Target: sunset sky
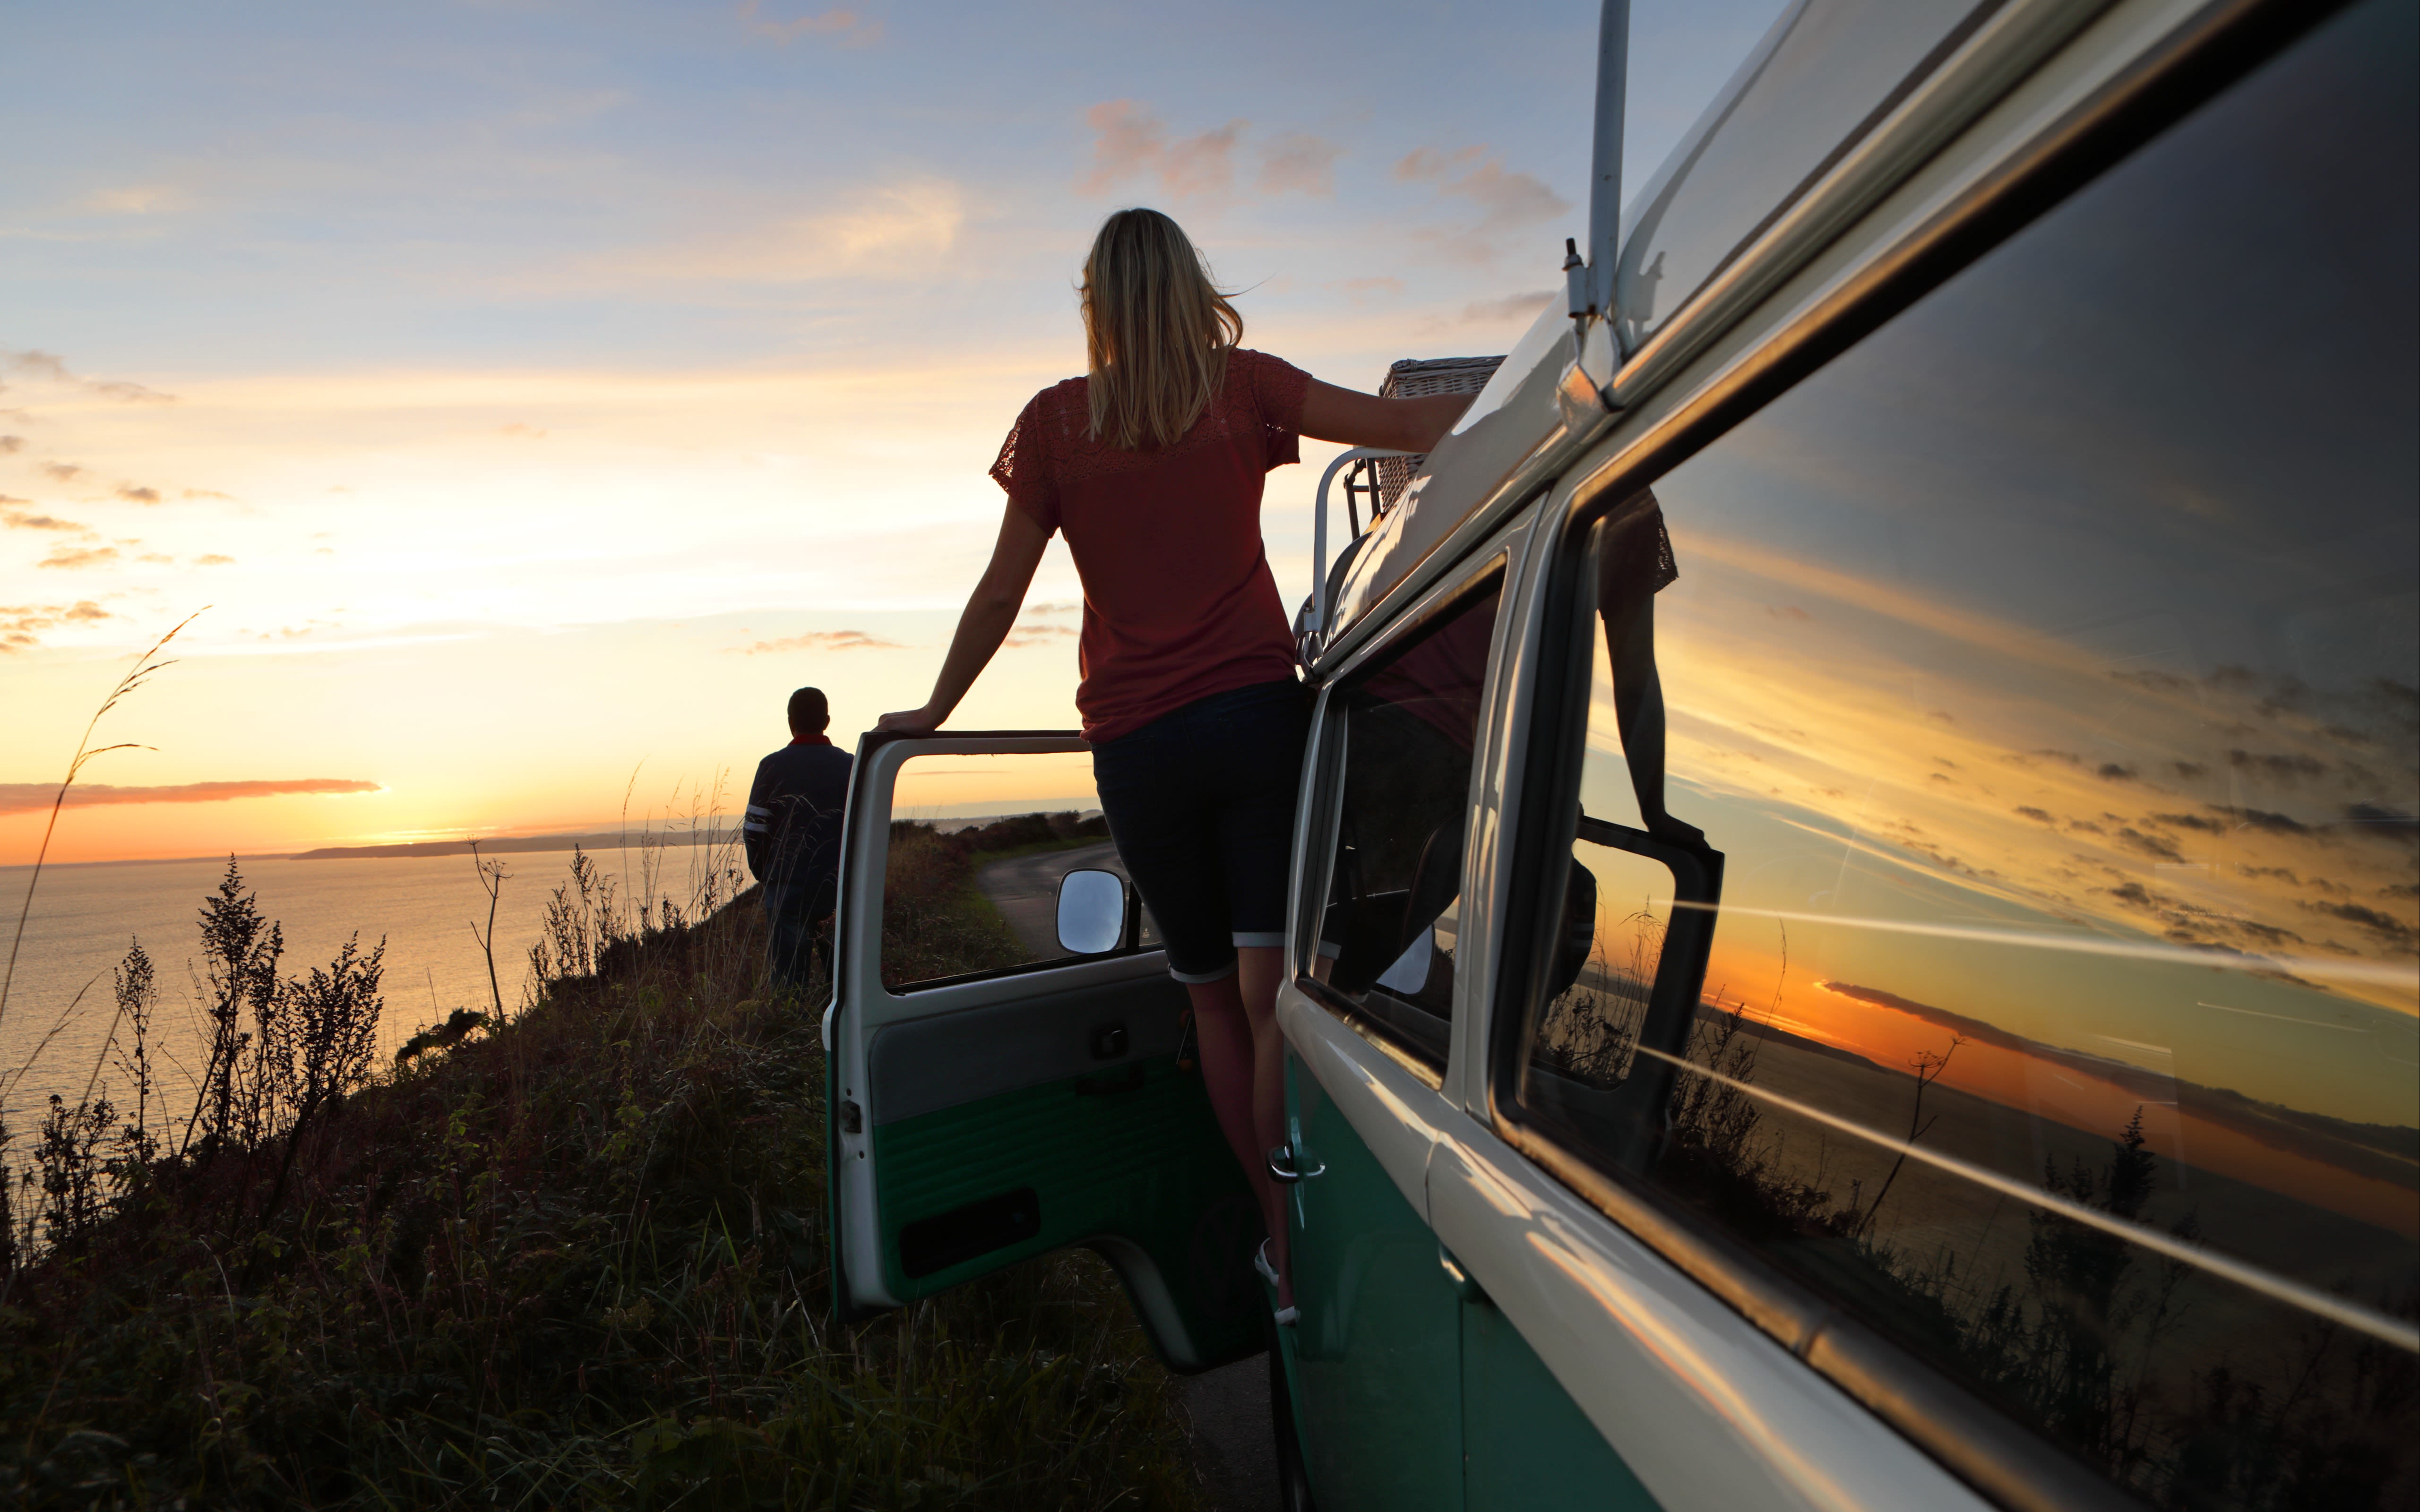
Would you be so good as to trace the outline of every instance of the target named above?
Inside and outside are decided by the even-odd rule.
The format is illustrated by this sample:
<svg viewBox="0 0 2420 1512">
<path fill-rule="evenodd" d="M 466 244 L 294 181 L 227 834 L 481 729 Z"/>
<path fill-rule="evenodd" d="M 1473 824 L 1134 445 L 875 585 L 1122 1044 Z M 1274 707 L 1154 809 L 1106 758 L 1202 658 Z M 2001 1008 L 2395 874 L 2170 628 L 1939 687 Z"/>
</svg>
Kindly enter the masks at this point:
<svg viewBox="0 0 2420 1512">
<path fill-rule="evenodd" d="M 1184 219 L 1242 301 L 1249 340 L 1335 381 L 1372 388 L 1392 358 L 1503 351 L 1544 299 L 1583 210 L 1596 7 L 1586 4 L 1196 8 L 1161 13 L 1117 6 L 809 9 L 749 0 L 714 6 L 463 4 L 375 13 L 308 7 L 41 8 L 14 17 L 0 132 L 18 145 L 0 203 L 0 864 L 30 860 L 48 796 L 92 708 L 135 650 L 198 609 L 169 670 L 104 721 L 97 738 L 156 747 L 103 756 L 53 848 L 60 860 L 172 856 L 581 825 L 690 806 L 780 741 L 782 700 L 800 682 L 830 688 L 842 737 L 922 697 L 1001 509 L 985 470 L 1023 397 L 1080 363 L 1072 286 L 1089 232 L 1109 208 L 1146 202 Z M 1779 9 L 1777 0 L 1637 6 L 1628 181 L 1639 183 Z M 967 728 L 1072 724 L 1074 573 L 1054 547 L 1023 630 L 954 721 Z M 1271 555 L 1290 600 L 1308 585 L 1308 502 L 1325 448 L 1269 486 Z"/>
</svg>

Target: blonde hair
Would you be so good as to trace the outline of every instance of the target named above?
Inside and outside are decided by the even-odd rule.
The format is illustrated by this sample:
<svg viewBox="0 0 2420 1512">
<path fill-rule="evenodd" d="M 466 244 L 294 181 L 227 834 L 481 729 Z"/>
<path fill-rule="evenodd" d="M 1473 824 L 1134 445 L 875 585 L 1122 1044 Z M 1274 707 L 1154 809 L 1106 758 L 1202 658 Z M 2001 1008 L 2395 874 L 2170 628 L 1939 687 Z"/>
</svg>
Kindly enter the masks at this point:
<svg viewBox="0 0 2420 1512">
<path fill-rule="evenodd" d="M 1171 217 L 1146 208 L 1117 210 L 1103 224 L 1084 265 L 1082 297 L 1087 337 L 1091 437 L 1122 451 L 1171 444 L 1184 437 L 1208 407 L 1224 380 L 1227 356 L 1243 335 L 1242 317 L 1212 281 L 1192 243 Z"/>
</svg>

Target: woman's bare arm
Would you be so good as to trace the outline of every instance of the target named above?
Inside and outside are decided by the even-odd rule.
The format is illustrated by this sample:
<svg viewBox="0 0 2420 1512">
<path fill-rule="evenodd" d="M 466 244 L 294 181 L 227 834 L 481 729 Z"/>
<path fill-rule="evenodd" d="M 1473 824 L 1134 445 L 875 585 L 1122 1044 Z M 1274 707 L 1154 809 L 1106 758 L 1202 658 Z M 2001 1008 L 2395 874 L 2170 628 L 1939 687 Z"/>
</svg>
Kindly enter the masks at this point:
<svg viewBox="0 0 2420 1512">
<path fill-rule="evenodd" d="M 1426 453 L 1441 440 L 1471 401 L 1471 395 L 1462 394 L 1392 399 L 1354 392 L 1313 379 L 1308 386 L 1300 424 L 1301 434 L 1318 440 L 1411 453 Z"/>
<path fill-rule="evenodd" d="M 1027 513 L 1012 504 L 1007 506 L 990 562 L 968 601 L 929 701 L 920 709 L 884 714 L 876 722 L 877 730 L 908 733 L 929 733 L 949 717 L 997 651 L 1015 622 L 1049 537 Z"/>
</svg>

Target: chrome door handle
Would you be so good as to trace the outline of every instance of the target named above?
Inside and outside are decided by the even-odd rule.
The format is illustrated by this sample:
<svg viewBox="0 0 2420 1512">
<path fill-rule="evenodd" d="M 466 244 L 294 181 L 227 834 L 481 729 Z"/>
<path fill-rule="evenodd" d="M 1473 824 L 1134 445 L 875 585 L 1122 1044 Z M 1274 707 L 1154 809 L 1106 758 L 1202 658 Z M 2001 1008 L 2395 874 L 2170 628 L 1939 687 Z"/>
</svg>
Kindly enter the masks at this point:
<svg viewBox="0 0 2420 1512">
<path fill-rule="evenodd" d="M 1462 1302 L 1483 1305 L 1491 1304 L 1489 1296 L 1440 1241 L 1437 1247 L 1438 1260 L 1452 1291 Z"/>
<path fill-rule="evenodd" d="M 1290 1144 L 1282 1144 L 1266 1151 L 1266 1165 L 1269 1178 L 1280 1184 L 1292 1184 L 1324 1174 L 1326 1168 L 1324 1163 L 1310 1170 L 1297 1169 L 1295 1151 Z"/>
</svg>

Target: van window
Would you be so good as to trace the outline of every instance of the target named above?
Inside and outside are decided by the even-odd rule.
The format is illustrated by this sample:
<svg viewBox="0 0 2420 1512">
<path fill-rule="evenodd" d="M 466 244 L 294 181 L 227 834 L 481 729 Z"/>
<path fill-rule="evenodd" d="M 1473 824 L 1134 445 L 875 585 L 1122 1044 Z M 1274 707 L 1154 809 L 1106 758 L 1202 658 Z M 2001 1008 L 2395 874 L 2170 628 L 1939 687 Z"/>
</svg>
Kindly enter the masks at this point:
<svg viewBox="0 0 2420 1512">
<path fill-rule="evenodd" d="M 910 757 L 900 768 L 894 788 L 883 892 L 882 980 L 895 991 L 1068 961 L 1056 934 L 1059 881 L 1070 871 L 1092 869 L 1125 874 L 1102 816 L 1087 753 L 939 753 Z M 1159 942 L 1146 913 L 1129 948 L 1153 948 Z"/>
<path fill-rule="evenodd" d="M 2411 1505 L 2420 1495 L 2420 278 L 2414 9 L 2378 0 L 2342 13 L 1657 483 L 1680 576 L 1653 600 L 1671 813 L 1719 856 L 1720 902 L 1704 955 L 1676 960 L 1685 887 L 1642 867 L 1593 799 L 1622 766 L 1603 678 L 1569 737 L 1586 748 L 1575 817 L 1531 865 L 1595 872 L 1589 963 L 1535 986 L 1509 1099 L 1526 1125 L 1730 1239 L 2155 1504 L 2220 1508 Z"/>
<path fill-rule="evenodd" d="M 1408 629 L 1402 643 L 1331 696 L 1321 749 L 1341 779 L 1327 876 L 1307 989 L 1435 1068 L 1447 1060 L 1474 749 L 1481 717 L 1487 660 L 1498 607 L 1500 568 L 1459 602 Z"/>
</svg>

